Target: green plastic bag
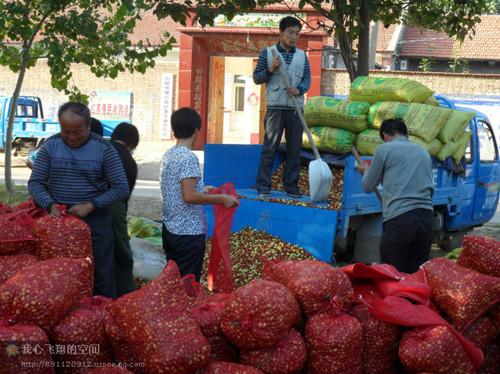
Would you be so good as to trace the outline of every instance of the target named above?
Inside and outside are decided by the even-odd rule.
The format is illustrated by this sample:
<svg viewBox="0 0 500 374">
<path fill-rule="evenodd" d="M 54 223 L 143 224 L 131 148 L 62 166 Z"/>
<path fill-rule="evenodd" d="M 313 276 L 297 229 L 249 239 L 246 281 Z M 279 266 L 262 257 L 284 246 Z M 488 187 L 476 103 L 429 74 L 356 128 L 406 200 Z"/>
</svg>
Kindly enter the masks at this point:
<svg viewBox="0 0 500 374">
<path fill-rule="evenodd" d="M 438 135 L 439 140 L 444 143 L 458 140 L 463 134 L 474 115 L 474 112 L 468 112 L 456 110 L 452 110 L 451 115 Z"/>
<path fill-rule="evenodd" d="M 374 155 L 376 149 L 379 145 L 384 143 L 379 134 L 379 130 L 367 129 L 357 135 L 356 140 L 356 147 L 358 151 L 361 155 Z"/>
<path fill-rule="evenodd" d="M 421 103 L 426 101 L 434 92 L 424 85 L 418 82 L 409 79 L 401 78 L 383 78 L 360 76 L 353 81 L 350 88 L 349 101 L 365 101 L 372 104 L 381 101 L 391 101 L 414 102 Z"/>
<path fill-rule="evenodd" d="M 434 96 L 430 96 L 425 102 L 422 102 L 425 104 L 435 106 L 440 106 L 439 102 Z"/>
<path fill-rule="evenodd" d="M 452 157 L 457 164 L 461 161 L 462 157 L 464 157 L 466 150 L 468 146 L 471 135 L 471 132 L 467 131 L 463 133 L 463 134 L 456 142 L 459 144 L 456 151 L 452 154 Z"/>
<path fill-rule="evenodd" d="M 339 154 L 345 154 L 350 152 L 355 140 L 355 134 L 352 133 L 346 130 L 323 126 L 319 126 L 310 128 L 313 139 L 317 147 L 320 151 Z M 305 132 L 303 135 L 303 148 L 311 149 L 310 142 Z"/>
<path fill-rule="evenodd" d="M 424 148 L 428 151 L 431 156 L 436 156 L 439 152 L 441 149 L 443 145 L 437 138 L 433 139 L 430 143 L 427 143 L 422 139 L 416 136 L 410 135 L 409 137 L 409 141 L 413 143 L 421 145 Z"/>
<path fill-rule="evenodd" d="M 304 117 L 308 126 L 326 126 L 345 129 L 354 133 L 358 133 L 367 128 L 367 115 L 370 108 L 370 104 L 365 102 L 350 102 L 345 100 L 341 100 L 323 96 L 317 96 L 308 99 L 304 109 Z"/>
<path fill-rule="evenodd" d="M 373 128 L 379 129 L 383 121 L 387 119 L 399 118 L 405 121 L 409 134 L 417 136 L 423 139 L 426 143 L 430 143 L 439 133 L 452 113 L 451 109 L 432 106 L 423 104 L 394 102 L 380 102 L 370 106 L 369 120 L 372 124 Z"/>
<path fill-rule="evenodd" d="M 443 161 L 447 158 L 451 156 L 458 150 L 459 144 L 458 142 L 452 141 L 444 144 L 443 145 L 441 149 L 435 157 L 440 160 Z"/>
</svg>

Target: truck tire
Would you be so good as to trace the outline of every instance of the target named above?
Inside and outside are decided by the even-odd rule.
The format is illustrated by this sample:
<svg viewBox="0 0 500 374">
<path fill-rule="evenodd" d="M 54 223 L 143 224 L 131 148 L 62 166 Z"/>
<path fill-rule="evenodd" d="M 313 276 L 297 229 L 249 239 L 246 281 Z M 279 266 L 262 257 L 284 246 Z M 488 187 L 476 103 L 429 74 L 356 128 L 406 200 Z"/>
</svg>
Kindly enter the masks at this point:
<svg viewBox="0 0 500 374">
<path fill-rule="evenodd" d="M 456 248 L 462 247 L 463 238 L 467 234 L 468 230 L 458 230 L 460 231 L 449 232 L 445 233 L 445 237 L 443 239 L 439 244 L 440 248 L 445 252 L 449 252 Z"/>
</svg>

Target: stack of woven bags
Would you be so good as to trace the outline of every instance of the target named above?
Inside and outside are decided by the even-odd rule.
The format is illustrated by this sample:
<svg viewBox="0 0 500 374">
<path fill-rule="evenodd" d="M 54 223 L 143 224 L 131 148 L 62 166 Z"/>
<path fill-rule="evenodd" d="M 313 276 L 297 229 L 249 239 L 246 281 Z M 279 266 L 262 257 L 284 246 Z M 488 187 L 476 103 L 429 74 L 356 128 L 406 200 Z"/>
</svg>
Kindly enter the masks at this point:
<svg viewBox="0 0 500 374">
<path fill-rule="evenodd" d="M 345 154 L 350 152 L 354 144 L 362 155 L 373 155 L 377 147 L 383 142 L 378 132 L 382 123 L 386 119 L 398 118 L 404 120 L 408 128 L 410 141 L 421 145 L 435 158 L 442 161 L 451 156 L 458 165 L 466 151 L 471 134 L 467 129 L 474 113 L 440 107 L 438 101 L 432 96 L 434 92 L 423 84 L 409 79 L 399 78 L 383 78 L 360 76 L 352 83 L 348 100 L 342 100 L 324 96 L 312 97 L 308 99 L 304 109 L 304 116 L 319 150 L 325 152 L 337 154 Z M 303 148 L 310 149 L 310 143 L 304 133 Z"/>
</svg>

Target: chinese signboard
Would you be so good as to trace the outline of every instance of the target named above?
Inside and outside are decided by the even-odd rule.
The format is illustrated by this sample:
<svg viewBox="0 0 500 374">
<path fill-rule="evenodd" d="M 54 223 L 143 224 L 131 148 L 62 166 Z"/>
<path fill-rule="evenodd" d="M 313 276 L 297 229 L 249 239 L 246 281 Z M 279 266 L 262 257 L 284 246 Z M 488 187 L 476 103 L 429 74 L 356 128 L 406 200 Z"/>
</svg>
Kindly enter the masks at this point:
<svg viewBox="0 0 500 374">
<path fill-rule="evenodd" d="M 166 73 L 162 75 L 161 91 L 160 93 L 161 98 L 160 121 L 160 139 L 171 139 L 171 125 L 170 121 L 172 112 L 173 100 L 173 74 L 169 73 Z"/>
<path fill-rule="evenodd" d="M 89 98 L 89 107 L 92 115 L 100 120 L 116 120 L 129 122 L 131 120 L 132 108 L 132 92 L 116 91 L 92 91 Z"/>
</svg>

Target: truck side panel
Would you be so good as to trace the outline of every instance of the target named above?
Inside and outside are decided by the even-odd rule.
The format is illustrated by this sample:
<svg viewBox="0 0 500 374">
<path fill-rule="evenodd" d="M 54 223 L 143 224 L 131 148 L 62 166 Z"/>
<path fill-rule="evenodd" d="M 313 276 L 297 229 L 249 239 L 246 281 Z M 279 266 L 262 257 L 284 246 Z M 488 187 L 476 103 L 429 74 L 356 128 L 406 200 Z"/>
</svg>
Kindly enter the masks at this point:
<svg viewBox="0 0 500 374">
<path fill-rule="evenodd" d="M 210 144 L 205 146 L 204 180 L 206 184 L 217 186 L 227 182 L 234 183 L 238 193 L 243 196 L 240 200 L 240 205 L 236 210 L 231 231 L 235 232 L 247 227 L 264 231 L 281 239 L 304 248 L 315 257 L 327 262 L 332 260 L 337 221 L 337 212 L 332 210 L 277 203 L 257 199 L 257 192 L 254 187 L 262 145 L 228 145 Z M 208 206 L 204 208 L 207 214 L 209 226 L 209 235 L 213 234 L 214 220 L 212 207 Z M 273 191 L 273 198 L 288 199 L 285 193 Z M 277 156 L 275 168 L 281 161 Z M 306 201 L 308 198 L 303 197 L 302 201 Z"/>
</svg>

